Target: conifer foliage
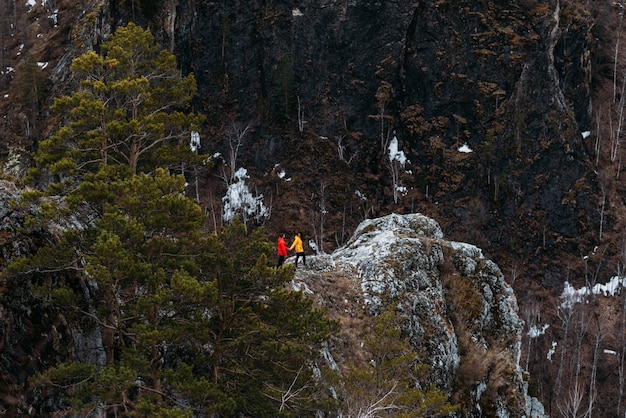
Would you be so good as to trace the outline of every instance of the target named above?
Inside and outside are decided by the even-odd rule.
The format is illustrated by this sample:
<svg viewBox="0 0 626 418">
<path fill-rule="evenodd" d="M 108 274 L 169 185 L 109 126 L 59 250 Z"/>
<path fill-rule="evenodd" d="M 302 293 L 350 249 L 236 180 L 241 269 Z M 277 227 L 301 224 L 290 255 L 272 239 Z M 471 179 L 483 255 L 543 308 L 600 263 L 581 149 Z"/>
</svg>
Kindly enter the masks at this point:
<svg viewBox="0 0 626 418">
<path fill-rule="evenodd" d="M 309 299 L 287 287 L 294 271 L 291 267 L 275 270 L 269 260 L 274 251 L 262 228 L 249 233 L 238 219 L 211 236 L 202 230 L 206 220 L 200 207 L 185 196 L 185 176 L 172 174 L 157 156 L 181 156 L 179 144 L 202 117 L 183 112 L 195 90 L 194 76 L 181 77 L 172 56 L 157 49 L 149 32 L 131 24 L 118 30 L 103 46 L 104 56 L 89 52 L 75 60 L 72 69 L 83 78 L 79 91 L 57 100 L 57 108 L 67 108 L 67 122 L 48 140 L 42 142 L 37 161 L 53 173 L 64 187 L 53 187 L 49 192 L 63 191 L 70 208 L 89 207 L 95 215 L 81 228 L 67 230 L 55 247 L 41 248 L 35 255 L 14 261 L 3 273 L 3 297 L 6 301 L 29 293 L 29 309 L 44 311 L 51 324 L 64 324 L 65 339 L 75 341 L 62 347 L 52 342 L 33 348 L 32 358 L 40 358 L 39 373 L 28 382 L 38 416 L 219 417 L 242 416 L 267 417 L 310 416 L 331 407 L 327 391 L 320 390 L 321 379 L 312 375 L 322 344 L 337 326 Z M 90 334 L 91 352 L 78 346 Z M 59 214 L 58 210 L 37 214 L 42 219 Z M 169 145 L 172 152 L 162 152 Z"/>
<path fill-rule="evenodd" d="M 402 418 L 416 417 L 442 417 L 449 416 L 459 409 L 458 405 L 453 405 L 448 402 L 448 395 L 435 388 L 419 386 L 427 373 L 427 367 L 418 362 L 418 356 L 401 330 L 402 319 L 396 313 L 393 305 L 378 316 L 366 342 L 371 355 L 370 364 L 351 364 L 340 380 L 337 390 L 342 400 L 342 416 L 349 418 L 398 417 Z"/>
<path fill-rule="evenodd" d="M 71 70 L 80 83 L 79 88 L 71 94 L 56 99 L 53 108 L 62 115 L 63 124 L 53 136 L 41 142 L 36 158 L 38 164 L 47 169 L 66 185 L 72 186 L 87 172 L 96 172 L 100 166 L 126 166 L 131 173 L 151 171 L 153 165 L 163 165 L 165 156 L 170 155 L 182 156 L 181 152 L 186 151 L 185 159 L 193 156 L 189 146 L 191 132 L 197 130 L 203 116 L 186 111 L 196 93 L 196 84 L 193 74 L 182 76 L 177 66 L 175 57 L 156 44 L 150 32 L 130 22 L 127 27 L 120 27 L 102 46 L 102 56 L 93 51 L 87 52 L 73 61 Z"/>
</svg>

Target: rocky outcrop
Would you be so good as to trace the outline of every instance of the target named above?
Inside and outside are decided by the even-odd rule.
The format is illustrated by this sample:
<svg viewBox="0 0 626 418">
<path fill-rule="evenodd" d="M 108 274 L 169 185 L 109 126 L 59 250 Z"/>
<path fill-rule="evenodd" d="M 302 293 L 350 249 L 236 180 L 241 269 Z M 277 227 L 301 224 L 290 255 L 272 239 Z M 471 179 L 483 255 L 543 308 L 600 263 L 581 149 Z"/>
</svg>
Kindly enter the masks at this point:
<svg viewBox="0 0 626 418">
<path fill-rule="evenodd" d="M 36 206 L 25 205 L 19 203 L 23 190 L 17 187 L 15 183 L 5 180 L 0 180 L 0 271 L 4 268 L 9 261 L 15 258 L 25 256 L 32 253 L 36 248 L 47 245 L 55 240 L 54 230 L 58 230 L 57 226 L 50 228 L 32 228 L 29 230 L 24 226 L 28 222 L 33 223 L 36 212 Z"/>
<path fill-rule="evenodd" d="M 424 353 L 424 360 L 431 368 L 431 381 L 463 406 L 463 416 L 535 417 L 542 416 L 542 406 L 528 397 L 523 373 L 519 364 L 523 324 L 518 315 L 516 298 L 497 265 L 484 257 L 481 250 L 473 245 L 445 240 L 437 222 L 421 214 L 391 215 L 362 222 L 348 243 L 331 254 L 309 257 L 310 269 L 298 269 L 294 284 L 313 293 L 320 283 L 343 275 L 356 285 L 352 294 L 329 293 L 317 295 L 323 305 L 338 305 L 339 318 L 353 318 L 356 314 L 345 308 L 349 305 L 347 298 L 352 299 L 354 311 L 361 309 L 373 316 L 386 306 L 393 303 L 402 317 L 409 319 L 405 332 L 417 352 Z M 352 341 L 348 344 L 360 345 L 361 341 Z"/>
<path fill-rule="evenodd" d="M 517 315 L 517 303 L 511 288 L 507 285 L 497 265 L 484 257 L 481 250 L 473 245 L 445 240 L 439 223 L 421 214 L 394 215 L 363 221 L 346 245 L 329 255 L 321 253 L 308 259 L 309 269 L 298 269 L 293 284 L 309 293 L 325 306 L 331 306 L 343 323 L 342 330 L 329 345 L 328 361 L 341 368 L 342 352 L 349 346 L 360 346 L 363 340 L 344 338 L 350 326 L 345 319 L 350 318 L 354 325 L 355 318 L 375 315 L 393 303 L 398 313 L 407 320 L 405 333 L 422 360 L 430 368 L 429 382 L 450 395 L 453 402 L 463 406 L 458 416 L 541 417 L 542 405 L 527 395 L 525 378 L 519 365 L 522 322 Z M 66 358 L 72 355 L 88 363 L 103 364 L 102 349 L 98 330 L 81 328 L 53 309 L 46 298 L 34 298 L 34 285 L 8 280 L 3 285 L 12 287 L 13 300 L 4 300 L 0 310 L 0 329 L 3 335 L 0 345 L 6 357 L 13 356 L 9 373 L 0 382 L 0 388 L 16 396 L 5 400 L 27 409 L 30 401 L 19 385 L 27 386 L 27 377 L 41 367 L 42 351 L 51 358 Z M 0 203 L 3 263 L 52 243 L 67 229 L 79 229 L 92 219 L 87 212 L 73 214 L 56 223 L 49 222 L 38 228 L 25 228 L 28 218 L 35 216 L 35 206 L 16 204 L 24 192 L 10 182 L 0 182 Z M 342 280 L 349 283 L 345 286 L 335 286 Z M 325 282 L 335 284 L 323 288 Z"/>
</svg>

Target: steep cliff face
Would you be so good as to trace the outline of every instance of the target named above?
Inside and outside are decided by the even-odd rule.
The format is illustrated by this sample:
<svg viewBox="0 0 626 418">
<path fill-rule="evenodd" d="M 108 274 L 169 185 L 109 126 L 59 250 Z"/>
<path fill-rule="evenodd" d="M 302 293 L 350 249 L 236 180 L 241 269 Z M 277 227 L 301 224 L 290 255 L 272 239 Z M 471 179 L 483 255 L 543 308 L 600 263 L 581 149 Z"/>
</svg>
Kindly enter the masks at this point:
<svg viewBox="0 0 626 418">
<path fill-rule="evenodd" d="M 348 243 L 331 254 L 309 258 L 310 269 L 298 270 L 294 281 L 297 286 L 310 292 L 335 315 L 342 320 L 343 330 L 330 347 L 331 354 L 342 360 L 351 359 L 362 345 L 369 315 L 375 315 L 394 303 L 402 317 L 408 319 L 405 332 L 424 363 L 430 367 L 431 383 L 452 395 L 452 399 L 462 405 L 463 416 L 540 416 L 543 412 L 541 406 L 528 397 L 522 371 L 519 364 L 523 323 L 518 316 L 517 303 L 512 290 L 506 283 L 497 265 L 484 257 L 481 250 L 473 245 L 445 240 L 437 222 L 420 214 L 392 215 L 362 222 Z M 360 329 L 360 334 L 352 334 L 349 328 Z"/>
<path fill-rule="evenodd" d="M 194 71 L 200 88 L 196 108 L 209 116 L 202 143 L 206 149 L 228 151 L 225 131 L 234 123 L 252 127 L 238 154 L 238 164 L 249 169 L 256 190 L 274 202 L 269 229 L 300 229 L 304 222 L 333 231 L 317 238 L 328 246 L 342 245 L 349 235 L 337 231 L 354 229 L 360 220 L 372 215 L 418 211 L 434 215 L 458 239 L 474 242 L 492 253 L 505 252 L 510 256 L 550 263 L 557 252 L 586 253 L 594 244 L 592 235 L 599 220 L 596 198 L 596 181 L 581 131 L 590 129 L 593 29 L 594 20 L 581 3 L 555 0 L 549 2 L 346 1 L 334 2 L 162 2 L 149 13 L 149 24 L 161 42 L 175 52 L 184 71 Z M 409 163 L 401 166 L 390 154 L 389 145 L 394 137 Z M 279 164 L 293 181 L 290 185 L 278 180 L 272 171 Z M 206 188 L 213 191 L 220 187 L 207 178 Z M 211 199 L 207 191 L 203 202 L 209 207 Z M 213 206 L 219 206 L 219 193 L 213 197 Z M 539 275 L 546 267 L 536 266 Z"/>
<path fill-rule="evenodd" d="M 193 9 L 195 14 L 177 12 L 182 24 L 175 41 L 183 68 L 195 71 L 200 87 L 199 105 L 210 117 L 212 127 L 253 120 L 257 130 L 245 145 L 240 164 L 255 167 L 258 178 L 279 162 L 319 200 L 321 182 L 331 183 L 330 203 L 334 212 L 342 212 L 341 201 L 364 205 L 353 195 L 357 189 L 374 201 L 372 211 L 423 209 L 443 214 L 446 223 L 463 235 L 474 233 L 463 224 L 475 214 L 477 201 L 482 209 L 482 243 L 491 248 L 515 247 L 528 254 L 538 245 L 527 237 L 528 228 L 519 229 L 508 225 L 514 218 L 534 231 L 539 213 L 547 233 L 547 246 L 572 249 L 579 245 L 572 240 L 585 234 L 596 210 L 590 202 L 594 182 L 587 177 L 591 170 L 581 133 L 590 123 L 590 79 L 591 17 L 574 2 L 531 3 L 410 1 L 311 2 L 283 2 L 241 4 L 216 2 L 179 7 Z M 411 163 L 393 182 L 387 147 L 394 134 Z M 393 188 L 406 187 L 406 195 L 394 202 Z M 342 172 L 342 186 L 330 179 L 334 170 Z M 466 143 L 473 153 L 459 153 L 457 149 Z M 316 199 L 305 203 L 315 209 Z"/>
<path fill-rule="evenodd" d="M 73 57 L 100 44 L 117 26 L 132 19 L 148 26 L 162 45 L 176 54 L 183 72 L 194 72 L 200 90 L 194 107 L 209 117 L 201 132 L 203 152 L 229 151 L 228 130 L 233 124 L 251 127 L 238 150 L 237 165 L 247 168 L 255 189 L 274 205 L 268 228 L 275 230 L 309 224 L 332 232 L 309 231 L 329 247 L 343 244 L 361 220 L 372 215 L 417 211 L 435 216 L 458 239 L 474 242 L 487 251 L 526 259 L 540 247 L 541 262 L 550 262 L 558 252 L 586 253 L 594 244 L 592 234 L 599 222 L 596 179 L 581 132 L 591 129 L 592 62 L 597 31 L 594 18 L 582 2 L 553 0 L 548 2 L 351 1 L 323 2 L 311 1 L 185 2 L 172 0 L 152 2 L 90 1 L 79 8 L 71 2 L 43 3 L 11 11 L 27 24 L 28 31 L 18 33 L 25 43 L 10 43 L 12 71 L 3 74 L 7 93 L 4 150 L 29 149 L 55 126 L 49 114 L 50 98 L 77 87 L 67 69 Z M 224 186 L 210 176 L 203 180 L 202 203 L 219 209 Z M 46 78 L 36 83 L 26 77 L 23 57 L 30 55 L 40 63 Z M 274 174 L 279 165 L 293 181 L 288 185 Z M 393 142 L 406 158 L 402 162 L 389 152 Z M 35 100 L 19 89 L 37 86 Z"/>
</svg>

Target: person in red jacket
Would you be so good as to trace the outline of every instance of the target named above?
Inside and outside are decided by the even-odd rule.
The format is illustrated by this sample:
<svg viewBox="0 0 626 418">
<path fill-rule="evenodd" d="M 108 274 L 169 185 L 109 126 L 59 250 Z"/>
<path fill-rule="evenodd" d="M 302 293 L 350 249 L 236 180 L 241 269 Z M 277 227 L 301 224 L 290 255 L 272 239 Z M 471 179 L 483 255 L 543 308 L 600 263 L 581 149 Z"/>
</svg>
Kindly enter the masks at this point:
<svg viewBox="0 0 626 418">
<path fill-rule="evenodd" d="M 287 247 L 284 237 L 285 239 L 285 235 L 284 233 L 280 235 L 279 236 L 277 242 L 277 247 L 278 261 L 276 267 L 277 268 L 281 267 L 287 255 Z"/>
</svg>

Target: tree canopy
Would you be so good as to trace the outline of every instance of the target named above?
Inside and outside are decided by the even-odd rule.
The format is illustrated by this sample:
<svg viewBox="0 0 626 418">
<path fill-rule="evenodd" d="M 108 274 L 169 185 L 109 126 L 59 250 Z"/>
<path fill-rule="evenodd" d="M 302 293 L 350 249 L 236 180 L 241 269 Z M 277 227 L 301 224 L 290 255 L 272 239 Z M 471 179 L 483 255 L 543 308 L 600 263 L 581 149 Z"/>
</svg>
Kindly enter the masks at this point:
<svg viewBox="0 0 626 418">
<path fill-rule="evenodd" d="M 213 235 L 203 229 L 206 220 L 201 207 L 185 195 L 186 177 L 171 171 L 195 158 L 188 144 L 190 132 L 197 128 L 202 116 L 184 112 L 195 92 L 194 76 L 181 77 L 173 56 L 156 46 L 150 33 L 133 24 L 119 28 L 102 46 L 103 56 L 90 51 L 73 61 L 72 70 L 82 79 L 78 90 L 55 101 L 55 109 L 63 112 L 63 123 L 54 135 L 42 142 L 35 162 L 55 176 L 48 194 L 63 192 L 70 208 L 85 207 L 89 216 L 76 228 L 67 229 L 54 246 L 41 247 L 34 255 L 14 260 L 3 273 L 3 299 L 31 292 L 29 309 L 41 309 L 52 323 L 62 324 L 73 343 L 61 348 L 45 347 L 56 354 L 44 360 L 30 390 L 41 394 L 37 412 L 43 415 L 90 416 L 96 412 L 104 416 L 155 417 L 216 416 L 295 417 L 329 409 L 332 402 L 313 371 L 323 343 L 337 326 L 312 301 L 287 286 L 293 275 L 293 268 L 274 269 L 269 257 L 275 252 L 262 228 L 249 232 L 237 218 Z M 41 226 L 50 216 L 60 216 L 62 203 L 58 199 L 41 206 L 33 227 Z M 79 336 L 88 334 L 93 350 L 80 348 Z"/>
<path fill-rule="evenodd" d="M 158 166 L 167 166 L 175 157 L 179 164 L 195 157 L 189 146 L 191 133 L 199 129 L 204 116 L 187 111 L 196 92 L 196 85 L 193 73 L 183 76 L 177 67 L 176 58 L 156 44 L 151 32 L 132 23 L 120 28 L 101 46 L 102 54 L 90 51 L 75 59 L 70 67 L 80 86 L 71 94 L 56 99 L 52 109 L 61 114 L 62 122 L 60 128 L 48 139 L 41 141 L 36 157 L 36 162 L 55 176 L 58 184 L 73 187 L 87 173 L 96 173 L 103 165 L 124 166 L 131 175 L 141 172 L 149 172 Z M 54 188 L 55 193 L 61 188 Z"/>
<path fill-rule="evenodd" d="M 459 410 L 459 406 L 450 404 L 447 394 L 433 387 L 421 387 L 420 382 L 424 381 L 428 371 L 427 366 L 419 363 L 417 354 L 403 334 L 401 325 L 405 321 L 396 314 L 393 304 L 377 317 L 365 343 L 371 354 L 370 364 L 357 364 L 351 363 L 337 385 L 337 390 L 342 400 L 342 412 L 344 416 L 358 418 L 372 417 L 431 418 L 448 416 Z"/>
</svg>

